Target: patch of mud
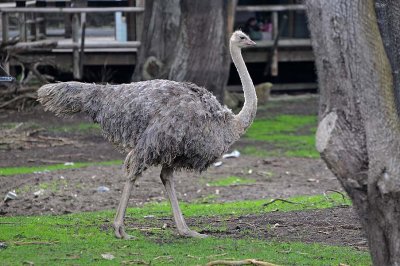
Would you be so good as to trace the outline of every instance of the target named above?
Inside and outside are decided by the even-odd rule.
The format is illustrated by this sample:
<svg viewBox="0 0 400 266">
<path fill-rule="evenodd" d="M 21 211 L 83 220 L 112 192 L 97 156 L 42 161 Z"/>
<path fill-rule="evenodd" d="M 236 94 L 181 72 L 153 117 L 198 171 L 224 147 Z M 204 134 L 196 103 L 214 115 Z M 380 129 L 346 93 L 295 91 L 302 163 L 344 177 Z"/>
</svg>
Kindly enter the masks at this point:
<svg viewBox="0 0 400 266">
<path fill-rule="evenodd" d="M 226 159 L 221 167 L 213 167 L 201 174 L 182 172 L 176 173 L 176 187 L 180 201 L 193 202 L 219 202 L 252 199 L 273 198 L 284 198 L 297 195 L 307 195 L 320 194 L 328 190 L 341 190 L 339 183 L 321 160 L 298 158 L 262 158 L 242 156 L 236 159 Z M 86 168 L 10 176 L 0 176 L 0 200 L 9 191 L 16 190 L 19 197 L 0 206 L 0 215 L 12 216 L 21 215 L 60 214 L 109 209 L 115 209 L 118 204 L 125 180 L 121 166 L 92 166 Z M 316 242 L 365 248 L 366 244 L 356 217 L 350 208 L 252 215 L 233 217 L 188 218 L 189 225 L 196 227 L 213 236 L 222 237 L 251 237 L 288 241 Z M 19 136 L 29 138 L 21 145 L 15 145 L 12 140 L 7 149 L 0 149 L 0 167 L 41 165 L 68 162 L 82 162 L 116 160 L 125 158 L 97 133 L 87 132 L 50 133 L 41 130 L 29 136 Z M 0 115 L 0 123 L 34 123 L 40 128 L 71 125 L 90 121 L 82 115 L 60 119 L 38 107 L 30 111 L 18 113 L 6 111 Z M 129 200 L 129 206 L 140 206 L 146 202 L 166 200 L 164 189 L 159 177 L 160 168 L 150 168 L 138 181 Z M 304 97 L 298 100 L 290 98 L 277 101 L 272 100 L 266 107 L 259 107 L 258 116 L 267 117 L 282 114 L 317 114 L 317 97 Z M 241 178 L 254 180 L 253 184 L 212 187 L 212 182 L 230 176 L 237 176 Z M 52 137 L 73 142 L 56 146 L 52 141 L 42 141 L 44 137 Z M 171 218 L 152 221 L 155 226 L 161 226 L 165 223 L 174 228 Z M 27 146 L 30 137 L 39 138 L 40 145 Z M 128 227 L 143 226 L 128 217 Z M 109 188 L 109 192 L 97 192 L 101 185 Z M 247 142 L 239 143 L 235 147 L 242 147 Z"/>
<path fill-rule="evenodd" d="M 333 245 L 341 245 L 353 247 L 362 251 L 368 250 L 367 241 L 357 217 L 354 211 L 350 206 L 345 208 L 337 208 L 318 210 L 297 211 L 289 212 L 275 212 L 258 215 L 253 215 L 222 217 L 198 217 L 186 219 L 189 226 L 199 228 L 199 232 L 214 237 L 245 238 L 251 237 L 263 240 L 286 241 L 292 241 L 308 243 L 319 243 Z M 150 237 L 156 233 L 155 237 L 159 236 L 163 232 L 153 229 L 171 228 L 177 233 L 172 218 L 146 218 L 146 224 L 138 222 L 131 218 L 127 217 L 126 222 L 126 226 L 128 230 L 139 230 Z M 104 224 L 103 228 L 107 228 L 112 233 L 111 224 Z M 290 252 L 290 250 L 281 252 Z"/>
<path fill-rule="evenodd" d="M 207 171 L 201 174 L 181 171 L 176 173 L 176 186 L 178 198 L 182 201 L 188 202 L 210 200 L 216 202 L 280 197 L 284 198 L 296 195 L 307 195 L 320 194 L 328 190 L 341 190 L 338 182 L 328 170 L 321 160 L 298 158 L 273 158 L 265 159 L 244 156 L 234 159 L 225 159 L 223 165 L 219 167 L 212 167 Z M 109 209 L 114 209 L 118 204 L 125 180 L 121 166 L 92 166 L 78 169 L 72 169 L 21 175 L 7 176 L 0 177 L 0 195 L 5 195 L 8 191 L 17 190 L 18 198 L 9 202 L 0 208 L 2 215 L 9 215 L 61 214 L 75 212 Z M 130 206 L 140 206 L 145 202 L 166 200 L 164 189 L 159 177 L 160 168 L 150 168 L 137 182 L 130 199 Z M 220 186 L 209 186 L 212 182 L 230 176 L 236 176 L 246 179 L 252 179 L 255 183 L 242 185 Z M 111 189 L 107 192 L 97 192 L 97 187 L 105 186 Z M 33 194 L 39 190 L 44 190 L 38 195 Z"/>
</svg>

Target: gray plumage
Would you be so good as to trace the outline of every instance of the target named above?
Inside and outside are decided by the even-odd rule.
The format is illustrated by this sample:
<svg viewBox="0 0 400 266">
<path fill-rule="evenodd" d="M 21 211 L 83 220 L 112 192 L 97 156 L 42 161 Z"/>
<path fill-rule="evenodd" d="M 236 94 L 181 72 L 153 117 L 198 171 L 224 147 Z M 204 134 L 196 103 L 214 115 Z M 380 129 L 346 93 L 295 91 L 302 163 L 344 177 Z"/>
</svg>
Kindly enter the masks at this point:
<svg viewBox="0 0 400 266">
<path fill-rule="evenodd" d="M 212 94 L 204 88 L 191 83 L 165 80 L 154 80 L 118 85 L 99 85 L 74 82 L 69 82 L 45 85 L 38 90 L 38 99 L 46 109 L 60 115 L 72 114 L 82 112 L 90 116 L 94 122 L 99 123 L 106 138 L 119 147 L 120 151 L 128 153 L 125 162 L 127 178 L 114 221 L 115 236 L 119 238 L 127 238 L 131 237 L 125 232 L 123 222 L 130 194 L 134 183 L 144 170 L 153 165 L 162 165 L 160 177 L 165 188 L 172 207 L 174 218 L 178 231 L 182 235 L 194 237 L 203 237 L 205 236 L 189 229 L 180 210 L 174 186 L 173 171 L 183 169 L 203 171 L 229 148 L 251 124 L 255 116 L 257 107 L 257 99 L 255 89 L 241 54 L 241 48 L 256 45 L 247 35 L 240 31 L 236 31 L 232 35 L 230 42 L 230 50 L 233 61 L 238 71 L 243 87 L 245 102 L 243 107 L 238 115 L 233 114 L 230 110 L 220 104 Z"/>
<path fill-rule="evenodd" d="M 213 95 L 204 88 L 191 83 L 162 80 L 153 80 L 119 85 L 101 85 L 72 82 L 44 85 L 38 92 L 38 99 L 46 109 L 60 115 L 71 114 L 79 112 L 85 113 L 101 126 L 104 136 L 118 147 L 121 152 L 135 151 L 129 159 L 131 163 L 130 167 L 136 175 L 141 173 L 149 166 L 161 164 L 177 169 L 183 168 L 192 170 L 203 171 L 224 153 L 240 136 L 241 130 L 238 130 L 238 123 L 230 109 L 221 105 Z"/>
</svg>

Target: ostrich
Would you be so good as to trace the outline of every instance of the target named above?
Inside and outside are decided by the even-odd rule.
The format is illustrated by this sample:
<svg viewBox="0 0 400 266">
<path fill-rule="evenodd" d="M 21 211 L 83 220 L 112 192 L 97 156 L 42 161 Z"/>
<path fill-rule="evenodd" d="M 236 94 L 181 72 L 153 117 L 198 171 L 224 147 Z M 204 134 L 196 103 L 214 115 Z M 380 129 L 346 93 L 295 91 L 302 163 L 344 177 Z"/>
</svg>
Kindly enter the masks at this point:
<svg viewBox="0 0 400 266">
<path fill-rule="evenodd" d="M 191 237 L 206 237 L 200 233 L 190 230 L 185 221 L 179 206 L 174 186 L 173 172 L 177 170 L 184 169 L 196 171 L 203 171 L 220 157 L 245 131 L 251 124 L 255 116 L 257 107 L 257 99 L 254 86 L 241 54 L 241 48 L 256 45 L 247 35 L 240 31 L 235 31 L 230 38 L 230 50 L 232 58 L 240 77 L 244 92 L 245 102 L 242 110 L 236 116 L 230 109 L 221 105 L 209 91 L 192 83 L 166 80 L 153 80 L 117 85 L 101 85 L 72 82 L 49 84 L 42 86 L 38 91 L 38 99 L 45 109 L 53 112 L 57 115 L 73 114 L 79 112 L 85 113 L 101 126 L 103 134 L 107 139 L 118 147 L 121 152 L 128 153 L 124 163 L 124 167 L 127 178 L 113 224 L 116 238 L 131 238 L 124 230 L 124 218 L 130 194 L 134 183 L 148 167 L 160 164 L 162 168 L 160 176 L 170 202 L 177 230 L 180 235 Z"/>
</svg>

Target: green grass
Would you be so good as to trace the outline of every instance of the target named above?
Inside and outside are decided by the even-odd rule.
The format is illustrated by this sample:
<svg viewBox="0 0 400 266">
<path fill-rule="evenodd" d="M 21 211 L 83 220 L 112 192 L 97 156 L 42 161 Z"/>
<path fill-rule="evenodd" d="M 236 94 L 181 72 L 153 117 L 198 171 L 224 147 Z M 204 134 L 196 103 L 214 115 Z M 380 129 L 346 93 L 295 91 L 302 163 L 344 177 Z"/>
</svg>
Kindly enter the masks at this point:
<svg viewBox="0 0 400 266">
<path fill-rule="evenodd" d="M 72 164 L 72 165 L 59 164 L 25 167 L 24 166 L 18 167 L 8 167 L 0 168 L 0 176 L 7 176 L 21 174 L 28 174 L 36 172 L 51 171 L 67 169 L 73 169 L 85 167 L 95 165 L 116 165 L 124 163 L 120 160 L 112 160 L 114 161 L 92 162 L 77 162 Z"/>
<path fill-rule="evenodd" d="M 77 124 L 73 124 L 69 125 L 57 126 L 48 127 L 47 129 L 49 132 L 60 133 L 58 132 L 71 133 L 83 133 L 96 132 L 100 132 L 100 127 L 98 124 L 90 123 L 81 123 Z"/>
<path fill-rule="evenodd" d="M 16 217 L 0 217 L 0 242 L 4 242 L 8 245 L 8 249 L 0 249 L 0 259 L 3 265 L 20 265 L 31 261 L 37 265 L 111 265 L 149 263 L 153 265 L 203 265 L 209 261 L 220 259 L 238 259 L 254 258 L 283 265 L 337 265 L 341 263 L 352 265 L 367 265 L 372 264 L 368 252 L 361 252 L 350 248 L 292 242 L 286 243 L 259 240 L 250 238 L 242 239 L 221 238 L 191 239 L 177 237 L 170 229 L 152 231 L 146 235 L 136 230 L 128 230 L 137 238 L 133 240 L 119 240 L 114 238 L 110 225 L 114 212 L 109 211 L 54 216 Z M 278 207 L 283 211 L 289 211 L 295 209 L 303 209 L 304 205 L 279 202 L 271 203 L 271 210 L 265 209 L 261 205 L 268 200 L 255 201 L 233 202 L 222 204 L 183 204 L 182 209 L 187 217 L 218 215 L 220 216 L 236 214 L 268 212 Z M 156 204 L 152 203 L 140 208 L 131 208 L 128 212 L 129 219 L 145 220 L 142 216 L 151 215 L 163 217 L 170 216 L 170 209 L 167 203 Z M 343 202 L 342 196 L 338 194 L 330 194 L 328 199 L 323 196 L 299 197 L 287 199 L 293 202 L 300 202 L 304 204 L 314 204 L 314 208 L 332 206 L 332 201 L 337 200 Z M 101 254 L 111 253 L 115 258 L 111 261 L 103 259 Z M 223 227 L 214 229 L 223 230 Z"/>
<path fill-rule="evenodd" d="M 263 157 L 278 157 L 282 155 L 282 152 L 274 149 L 263 149 L 256 146 L 250 146 L 250 145 L 245 147 L 241 150 L 243 154 L 252 156 Z"/>
<path fill-rule="evenodd" d="M 298 157 L 303 157 L 318 158 L 319 155 L 315 148 L 315 134 L 317 123 L 317 116 L 283 115 L 268 119 L 256 119 L 248 130 L 245 137 L 254 141 L 268 143 L 271 148 L 267 150 L 254 146 L 249 146 L 244 149 L 244 154 L 259 156 L 275 156 Z"/>
<path fill-rule="evenodd" d="M 198 203 L 180 203 L 184 215 L 188 217 L 193 216 L 213 216 L 218 215 L 222 216 L 235 215 L 258 214 L 273 211 L 280 211 L 284 212 L 291 211 L 297 211 L 313 209 L 321 209 L 344 205 L 349 206 L 352 204 L 349 198 L 343 198 L 342 194 L 335 193 L 331 193 L 326 195 L 300 196 L 292 197 L 289 199 L 292 203 L 277 200 L 265 207 L 262 205 L 269 202 L 272 199 L 249 200 L 233 202 L 215 203 L 206 204 Z M 127 210 L 129 215 L 142 217 L 150 213 L 156 217 L 168 216 L 170 213 L 170 208 L 168 202 L 163 202 L 159 203 L 151 203 L 147 204 L 142 208 L 135 208 Z"/>
<path fill-rule="evenodd" d="M 228 186 L 246 184 L 250 184 L 255 183 L 255 181 L 254 179 L 244 178 L 236 176 L 231 176 L 223 178 L 213 181 L 206 183 L 210 186 Z"/>
</svg>

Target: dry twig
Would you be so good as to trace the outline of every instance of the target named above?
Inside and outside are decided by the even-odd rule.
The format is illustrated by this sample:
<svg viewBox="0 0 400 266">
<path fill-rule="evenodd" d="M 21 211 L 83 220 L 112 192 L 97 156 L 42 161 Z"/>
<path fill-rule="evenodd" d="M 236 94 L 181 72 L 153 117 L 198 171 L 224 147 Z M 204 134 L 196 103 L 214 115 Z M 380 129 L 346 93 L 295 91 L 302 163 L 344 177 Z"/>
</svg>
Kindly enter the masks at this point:
<svg viewBox="0 0 400 266">
<path fill-rule="evenodd" d="M 244 259 L 246 260 L 234 261 L 220 260 L 212 261 L 206 264 L 206 266 L 223 265 L 235 266 L 248 265 L 267 266 L 276 266 L 278 265 L 274 264 L 268 262 L 260 261 L 253 259 Z"/>
<path fill-rule="evenodd" d="M 271 201 L 264 204 L 261 206 L 265 207 L 269 205 L 278 201 L 284 202 L 287 203 L 294 204 L 305 205 L 302 203 L 300 203 L 287 200 L 278 198 L 276 199 L 272 199 Z"/>
<path fill-rule="evenodd" d="M 49 242 L 35 241 L 29 242 L 15 241 L 17 242 L 13 242 L 13 244 L 18 246 L 27 245 L 52 245 L 58 243 L 58 241 L 53 242 Z"/>
<path fill-rule="evenodd" d="M 341 192 L 337 190 L 330 189 L 326 189 L 324 194 L 327 192 L 332 192 L 337 193 L 341 195 L 344 201 L 346 198 L 346 196 Z"/>
<path fill-rule="evenodd" d="M 169 255 L 167 256 L 160 256 L 156 257 L 153 259 L 154 261 L 157 260 L 170 260 L 168 261 L 173 260 L 173 257 Z"/>
<path fill-rule="evenodd" d="M 6 107 L 11 104 L 19 100 L 27 98 L 31 99 L 35 99 L 37 98 L 35 94 L 30 93 L 26 93 L 15 97 L 10 100 L 5 102 L 0 105 L 0 109 Z"/>
<path fill-rule="evenodd" d="M 206 257 L 208 258 L 219 257 L 228 255 L 228 253 L 223 253 L 221 254 L 210 255 Z"/>
<path fill-rule="evenodd" d="M 124 265 L 151 265 L 151 264 L 143 260 L 129 260 L 127 261 L 122 261 L 121 264 Z"/>
</svg>

